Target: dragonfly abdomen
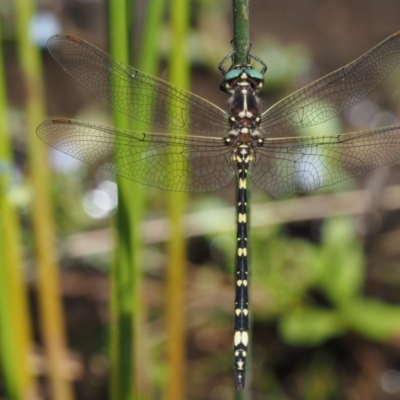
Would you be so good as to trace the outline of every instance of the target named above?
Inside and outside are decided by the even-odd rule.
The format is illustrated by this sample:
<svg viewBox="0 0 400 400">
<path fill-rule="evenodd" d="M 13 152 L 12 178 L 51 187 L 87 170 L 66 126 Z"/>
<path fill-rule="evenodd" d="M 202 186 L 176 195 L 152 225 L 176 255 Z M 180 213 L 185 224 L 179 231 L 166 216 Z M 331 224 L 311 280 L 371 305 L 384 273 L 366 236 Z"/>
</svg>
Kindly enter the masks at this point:
<svg viewBox="0 0 400 400">
<path fill-rule="evenodd" d="M 243 390 L 245 383 L 245 374 L 249 337 L 249 319 L 248 296 L 248 273 L 247 250 L 247 175 L 250 161 L 252 157 L 248 147 L 243 145 L 236 157 L 236 163 L 238 174 L 238 193 L 237 216 L 237 244 L 236 267 L 236 285 L 235 302 L 234 325 L 234 369 L 235 383 L 237 390 Z"/>
</svg>

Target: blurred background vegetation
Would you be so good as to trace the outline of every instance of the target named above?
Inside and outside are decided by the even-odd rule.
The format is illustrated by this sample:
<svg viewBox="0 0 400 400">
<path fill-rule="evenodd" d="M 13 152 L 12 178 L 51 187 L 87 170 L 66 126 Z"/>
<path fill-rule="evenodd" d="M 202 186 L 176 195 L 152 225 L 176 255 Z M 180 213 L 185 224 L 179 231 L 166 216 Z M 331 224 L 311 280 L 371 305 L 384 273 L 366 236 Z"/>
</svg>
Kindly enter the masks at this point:
<svg viewBox="0 0 400 400">
<path fill-rule="evenodd" d="M 111 332 L 109 274 L 116 237 L 110 226 L 118 204 L 116 178 L 44 146 L 35 135 L 35 126 L 47 117 L 67 117 L 108 125 L 113 124 L 108 108 L 71 80 L 49 56 L 44 44 L 50 35 L 61 32 L 79 36 L 109 52 L 109 8 L 105 2 L 93 0 L 39 1 L 30 8 L 27 1 L 0 0 L 0 362 L 0 399 L 44 398 L 90 400 L 131 397 L 110 395 L 113 357 L 108 350 Z M 253 187 L 251 244 L 253 321 L 251 382 L 247 398 L 280 400 L 307 399 L 391 400 L 400 398 L 400 167 L 396 163 L 315 193 L 275 200 Z M 351 61 L 399 29 L 400 2 L 388 0 L 383 4 L 373 0 L 289 0 L 275 1 L 253 0 L 250 5 L 251 51 L 267 63 L 266 86 L 262 94 L 264 108 L 311 81 Z M 233 399 L 232 354 L 233 269 L 235 246 L 234 205 L 234 184 L 215 192 L 190 195 L 183 209 L 187 253 L 185 286 L 185 365 L 181 383 L 184 399 Z M 169 234 L 167 214 L 168 197 L 156 188 L 134 186 L 129 205 L 135 209 L 138 190 L 147 200 L 140 232 L 142 243 L 140 294 L 138 298 L 142 312 L 140 350 L 132 374 L 139 375 L 140 399 L 167 399 L 169 370 L 174 368 L 166 356 L 170 338 L 166 327 L 174 323 L 165 307 L 172 288 L 166 289 L 166 276 L 175 264 L 166 251 Z M 224 108 L 227 98 L 218 88 L 221 78 L 216 65 L 230 50 L 232 10 L 230 1 L 190 1 L 187 39 L 191 71 L 190 90 Z M 309 130 L 306 134 L 334 134 L 397 124 L 400 113 L 400 72 L 399 68 L 364 100 L 339 118 Z M 171 22 L 174 3 L 166 4 L 153 38 L 159 58 L 154 74 L 168 80 L 172 69 L 169 57 L 177 44 Z M 137 1 L 129 13 L 133 65 L 142 67 L 142 45 L 147 1 Z"/>
</svg>

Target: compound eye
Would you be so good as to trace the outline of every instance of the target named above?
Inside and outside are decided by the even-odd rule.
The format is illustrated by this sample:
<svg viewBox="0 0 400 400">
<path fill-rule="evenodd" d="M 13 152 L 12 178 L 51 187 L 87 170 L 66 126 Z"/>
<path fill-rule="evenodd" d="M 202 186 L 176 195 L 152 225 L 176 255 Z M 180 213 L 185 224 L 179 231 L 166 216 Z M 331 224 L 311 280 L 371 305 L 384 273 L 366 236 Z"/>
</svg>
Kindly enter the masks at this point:
<svg viewBox="0 0 400 400">
<path fill-rule="evenodd" d="M 260 72 L 256 70 L 253 68 L 248 68 L 244 71 L 252 78 L 258 80 L 262 80 L 264 79 L 264 75 Z"/>
<path fill-rule="evenodd" d="M 241 69 L 233 69 L 231 70 L 225 74 L 224 79 L 226 81 L 227 81 L 238 78 L 241 75 L 242 71 Z"/>
</svg>

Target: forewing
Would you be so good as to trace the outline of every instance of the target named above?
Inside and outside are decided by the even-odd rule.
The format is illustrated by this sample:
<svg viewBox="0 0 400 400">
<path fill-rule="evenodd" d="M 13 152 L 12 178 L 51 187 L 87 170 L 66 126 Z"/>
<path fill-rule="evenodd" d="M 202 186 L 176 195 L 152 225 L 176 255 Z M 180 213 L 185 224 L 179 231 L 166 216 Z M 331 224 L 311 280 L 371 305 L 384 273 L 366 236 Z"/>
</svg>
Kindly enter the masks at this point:
<svg viewBox="0 0 400 400">
<path fill-rule="evenodd" d="M 278 135 L 288 130 L 302 128 L 322 123 L 334 117 L 355 104 L 364 97 L 395 68 L 400 64 L 400 31 L 388 38 L 348 65 L 325 76 L 285 98 L 263 113 L 263 121 L 261 125 L 263 132 L 267 135 Z"/>
<path fill-rule="evenodd" d="M 79 83 L 99 99 L 113 108 L 139 121 L 158 127 L 200 134 L 221 136 L 229 129 L 228 118 L 225 112 L 211 103 L 191 93 L 124 64 L 82 39 L 68 35 L 55 35 L 48 40 L 47 46 L 54 59 Z"/>
<path fill-rule="evenodd" d="M 94 166 L 110 171 L 119 176 L 127 178 L 139 183 L 157 187 L 164 190 L 198 192 L 214 190 L 226 185 L 236 173 L 230 168 L 230 149 L 225 146 L 222 139 L 191 136 L 146 133 L 122 130 L 66 119 L 44 121 L 37 129 L 38 136 L 45 142 L 55 148 L 77 159 Z"/>
<path fill-rule="evenodd" d="M 276 195 L 315 190 L 322 187 L 332 185 L 338 182 L 358 175 L 364 172 L 387 164 L 400 159 L 400 125 L 373 130 L 327 137 L 312 137 L 277 139 L 264 139 L 264 145 L 255 153 L 255 161 L 251 168 L 251 178 L 256 185 Z"/>
</svg>

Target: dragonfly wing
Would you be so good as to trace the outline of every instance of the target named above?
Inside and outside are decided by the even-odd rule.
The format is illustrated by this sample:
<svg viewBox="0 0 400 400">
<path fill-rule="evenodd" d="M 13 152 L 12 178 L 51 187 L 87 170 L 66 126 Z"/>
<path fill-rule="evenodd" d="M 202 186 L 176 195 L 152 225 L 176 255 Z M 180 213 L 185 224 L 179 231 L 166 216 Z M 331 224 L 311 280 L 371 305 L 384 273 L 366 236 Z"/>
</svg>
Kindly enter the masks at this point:
<svg viewBox="0 0 400 400">
<path fill-rule="evenodd" d="M 73 36 L 60 34 L 51 37 L 46 44 L 52 56 L 63 68 L 70 75 L 80 84 L 96 97 L 113 108 L 137 120 L 153 126 L 193 133 L 220 136 L 229 129 L 228 116 L 224 111 L 206 100 L 167 82 L 142 72 L 116 60 L 106 53 L 82 39 Z"/>
<path fill-rule="evenodd" d="M 262 128 L 267 135 L 280 134 L 290 129 L 304 128 L 322 123 L 334 117 L 355 104 L 363 98 L 400 64 L 400 31 L 388 38 L 348 65 L 329 74 L 288 96 L 264 112 L 263 117 Z"/>
<path fill-rule="evenodd" d="M 142 184 L 158 187 L 164 190 L 197 192 L 214 190 L 226 185 L 236 173 L 229 167 L 230 151 L 223 143 L 223 139 L 178 135 L 157 134 L 122 130 L 66 119 L 57 119 L 43 122 L 37 129 L 38 136 L 45 142 L 55 148 L 79 160 Z"/>
<path fill-rule="evenodd" d="M 255 184 L 275 195 L 315 190 L 358 175 L 364 172 L 387 164 L 400 159 L 400 126 L 392 126 L 369 131 L 325 137 L 313 137 L 274 139 L 264 139 L 264 144 L 255 155 L 255 160 L 251 170 L 251 178 Z"/>
</svg>

